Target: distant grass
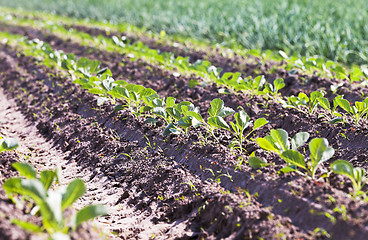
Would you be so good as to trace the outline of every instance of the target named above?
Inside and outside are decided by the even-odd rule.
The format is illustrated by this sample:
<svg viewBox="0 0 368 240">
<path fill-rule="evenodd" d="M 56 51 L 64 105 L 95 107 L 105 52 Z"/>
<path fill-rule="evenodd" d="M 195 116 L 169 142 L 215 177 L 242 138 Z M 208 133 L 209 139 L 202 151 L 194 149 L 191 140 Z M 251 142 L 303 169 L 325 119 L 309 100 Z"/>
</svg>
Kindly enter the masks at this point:
<svg viewBox="0 0 368 240">
<path fill-rule="evenodd" d="M 272 0 L 204 0 L 200 1 L 196 0 L 105 0 L 61 0 L 57 1 L 47 0 L 0 0 L 0 5 L 11 7 L 20 7 L 31 10 L 42 10 L 82 18 L 90 18 L 98 20 L 109 20 L 115 22 L 127 22 L 157 32 L 163 30 L 168 33 L 179 34 L 199 39 L 207 39 L 214 43 L 220 43 L 226 46 L 235 46 L 239 44 L 246 48 L 253 49 L 258 48 L 276 50 L 283 50 L 290 54 L 296 53 L 301 56 L 318 55 L 347 64 L 366 64 L 368 55 L 368 4 L 363 0 Z"/>
</svg>

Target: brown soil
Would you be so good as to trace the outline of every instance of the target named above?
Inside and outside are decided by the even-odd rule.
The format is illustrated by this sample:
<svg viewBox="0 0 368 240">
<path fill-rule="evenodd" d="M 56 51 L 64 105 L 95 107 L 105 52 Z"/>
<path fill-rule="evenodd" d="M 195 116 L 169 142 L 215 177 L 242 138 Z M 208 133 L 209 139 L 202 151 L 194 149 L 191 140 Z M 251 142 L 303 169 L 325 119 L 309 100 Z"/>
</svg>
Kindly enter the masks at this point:
<svg viewBox="0 0 368 240">
<path fill-rule="evenodd" d="M 293 174 L 278 174 L 282 161 L 272 154 L 263 152 L 250 140 L 246 143 L 247 155 L 253 152 L 276 164 L 254 171 L 245 162 L 235 171 L 238 160 L 226 147 L 232 137 L 221 131 L 217 132 L 220 144 L 211 140 L 204 147 L 200 140 L 201 130 L 192 130 L 188 136 L 176 136 L 162 137 L 163 122 L 159 122 L 156 126 L 144 124 L 144 119 L 134 118 L 130 112 L 113 113 L 111 104 L 106 104 L 101 108 L 97 107 L 95 98 L 55 72 L 38 64 L 33 58 L 27 57 L 6 46 L 0 46 L 0 83 L 8 99 L 13 99 L 28 122 L 18 127 L 19 131 L 32 123 L 50 146 L 48 152 L 52 149 L 63 152 L 57 162 L 63 166 L 66 180 L 81 176 L 88 184 L 89 193 L 76 207 L 88 202 L 103 203 L 111 208 L 111 216 L 97 220 L 114 233 L 111 237 L 126 239 L 146 239 L 154 237 L 160 239 L 255 239 L 259 237 L 266 239 L 323 239 L 328 237 L 313 232 L 316 228 L 325 229 L 332 239 L 365 239 L 367 235 L 368 211 L 366 203 L 353 200 L 346 195 L 351 189 L 349 181 L 334 175 L 318 182 Z M 180 77 L 176 78 L 159 68 L 146 68 L 144 63 L 135 62 L 121 67 L 118 60 L 121 56 L 79 46 L 69 42 L 62 42 L 54 36 L 28 30 L 24 32 L 21 28 L 13 28 L 18 32 L 43 38 L 58 49 L 95 59 L 112 59 L 107 65 L 116 63 L 117 79 L 122 76 L 132 82 L 139 83 L 156 90 L 163 96 L 174 96 L 181 100 L 192 100 L 205 113 L 212 98 L 221 97 L 229 107 L 243 106 L 252 118 L 266 117 L 270 123 L 251 137 L 263 136 L 272 128 L 283 128 L 292 135 L 299 131 L 308 131 L 312 137 L 326 137 L 337 152 L 332 160 L 342 158 L 350 161 L 356 166 L 367 167 L 365 146 L 367 141 L 367 122 L 358 127 L 351 125 L 331 125 L 314 115 L 308 117 L 297 111 L 284 108 L 270 101 L 265 109 L 266 102 L 260 97 L 249 98 L 243 95 L 220 95 L 216 86 L 188 88 L 186 83 L 188 79 Z M 341 206 L 346 206 L 346 215 L 333 210 Z M 9 166 L 11 159 L 4 171 L 13 174 Z M 51 167 L 50 160 L 38 160 Z M 25 234 L 20 237 L 10 235 L 11 239 L 26 238 Z M 327 218 L 329 213 L 336 221 Z M 342 180 L 348 184 L 341 185 Z"/>
</svg>

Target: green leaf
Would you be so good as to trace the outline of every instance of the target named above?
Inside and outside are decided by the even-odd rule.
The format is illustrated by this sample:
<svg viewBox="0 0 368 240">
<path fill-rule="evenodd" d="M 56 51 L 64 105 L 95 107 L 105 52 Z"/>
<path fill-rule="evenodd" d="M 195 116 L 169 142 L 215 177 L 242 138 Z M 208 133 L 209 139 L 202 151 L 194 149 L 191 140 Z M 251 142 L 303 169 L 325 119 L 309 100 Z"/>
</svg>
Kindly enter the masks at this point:
<svg viewBox="0 0 368 240">
<path fill-rule="evenodd" d="M 163 136 L 166 136 L 172 133 L 175 134 L 179 134 L 180 132 L 176 127 L 174 124 L 171 123 L 167 125 L 163 132 Z"/>
<path fill-rule="evenodd" d="M 20 178 L 15 177 L 8 179 L 4 181 L 3 187 L 7 194 L 18 193 L 19 193 L 20 188 L 22 179 Z"/>
<path fill-rule="evenodd" d="M 254 123 L 253 130 L 255 130 L 267 124 L 269 122 L 264 118 L 261 118 L 257 119 Z"/>
<path fill-rule="evenodd" d="M 193 117 L 198 121 L 203 123 L 204 121 L 201 115 L 200 114 L 193 111 L 189 111 L 185 114 L 187 114 L 187 116 L 189 116 Z"/>
<path fill-rule="evenodd" d="M 215 117 L 219 116 L 221 110 L 223 109 L 224 103 L 222 100 L 217 98 L 217 99 L 212 100 L 210 104 L 211 106 L 209 110 L 208 111 L 208 112 L 210 116 L 211 117 Z"/>
<path fill-rule="evenodd" d="M 363 112 L 363 111 L 365 108 L 365 103 L 356 101 L 355 104 L 356 108 L 359 113 Z"/>
<path fill-rule="evenodd" d="M 212 117 L 208 118 L 208 124 L 214 127 L 218 128 L 222 128 L 228 130 L 230 130 L 230 128 L 228 124 L 226 122 L 222 117 L 216 116 L 218 117 Z"/>
<path fill-rule="evenodd" d="M 266 80 L 262 74 L 261 76 L 259 76 L 253 79 L 252 88 L 254 89 L 258 89 L 258 90 L 265 84 Z"/>
<path fill-rule="evenodd" d="M 92 94 L 101 95 L 105 93 L 106 92 L 98 88 L 92 88 L 94 89 L 90 89 L 88 92 Z"/>
<path fill-rule="evenodd" d="M 349 113 L 351 112 L 350 104 L 349 101 L 345 100 L 347 99 L 339 98 L 337 99 L 335 98 L 338 105 L 344 110 Z"/>
<path fill-rule="evenodd" d="M 115 98 L 119 98 L 119 99 L 124 97 L 125 98 L 129 98 L 129 93 L 127 89 L 123 87 L 117 86 L 115 87 L 110 91 L 107 93 L 109 94 L 113 97 Z"/>
<path fill-rule="evenodd" d="M 276 146 L 265 138 L 257 138 L 256 141 L 261 148 L 268 151 L 279 152 L 279 149 L 275 147 Z"/>
<path fill-rule="evenodd" d="M 164 108 L 162 107 L 156 107 L 152 109 L 152 113 L 156 115 L 165 119 L 166 119 L 166 112 Z"/>
<path fill-rule="evenodd" d="M 62 196 L 62 210 L 70 206 L 79 198 L 84 195 L 85 191 L 86 191 L 85 186 L 83 180 L 79 179 L 76 179 L 69 183 L 65 193 Z"/>
<path fill-rule="evenodd" d="M 282 152 L 280 156 L 282 158 L 289 164 L 296 165 L 294 166 L 300 167 L 304 169 L 306 169 L 306 164 L 303 155 L 297 151 L 291 150 L 287 150 L 283 152 Z"/>
<path fill-rule="evenodd" d="M 307 142 L 310 136 L 311 135 L 307 132 L 299 132 L 293 137 L 291 142 L 292 144 L 292 150 L 296 150 Z"/>
<path fill-rule="evenodd" d="M 89 220 L 99 216 L 106 215 L 108 214 L 107 208 L 102 205 L 92 205 L 90 206 L 84 207 L 84 208 L 77 212 L 76 219 L 76 227 L 77 227 L 82 223 Z"/>
<path fill-rule="evenodd" d="M 156 124 L 157 123 L 157 119 L 153 118 L 147 118 L 145 121 L 146 124 L 153 123 L 151 124 Z"/>
<path fill-rule="evenodd" d="M 40 180 L 44 186 L 45 190 L 47 191 L 53 183 L 55 178 L 56 178 L 56 175 L 54 171 L 48 170 L 44 170 L 46 171 L 43 171 L 39 174 L 41 175 Z"/>
<path fill-rule="evenodd" d="M 21 179 L 20 183 L 17 187 L 16 192 L 17 193 L 31 197 L 36 203 L 36 204 L 41 205 L 45 200 L 47 196 L 47 194 L 42 183 L 39 180 L 35 179 Z"/>
<path fill-rule="evenodd" d="M 123 110 L 127 107 L 120 104 L 116 105 L 114 108 L 114 112 L 118 111 Z"/>
<path fill-rule="evenodd" d="M 315 174 L 315 173 L 320 163 L 322 163 L 326 161 L 331 158 L 334 154 L 334 149 L 329 147 L 328 148 L 328 143 L 327 139 L 323 138 L 314 138 L 309 144 L 310 153 L 310 157 L 312 162 L 311 170 L 312 174 L 311 174 L 313 179 Z"/>
<path fill-rule="evenodd" d="M 23 176 L 27 178 L 33 179 L 37 177 L 37 173 L 33 166 L 30 165 L 24 162 L 17 162 L 12 164 L 12 166 L 19 172 L 21 176 Z"/>
<path fill-rule="evenodd" d="M 124 80 L 116 80 L 114 83 L 121 86 L 126 86 L 127 84 L 128 83 Z"/>
<path fill-rule="evenodd" d="M 321 107 L 323 107 L 325 110 L 330 111 L 331 107 L 329 102 L 327 98 L 323 97 L 321 97 L 317 98 L 317 99 Z"/>
<path fill-rule="evenodd" d="M 249 165 L 254 169 L 256 169 L 270 165 L 262 159 L 258 157 L 250 157 L 248 161 Z"/>
<path fill-rule="evenodd" d="M 354 169 L 352 165 L 348 162 L 344 160 L 336 160 L 331 164 L 331 168 L 334 173 L 348 176 L 349 178 L 354 179 Z"/>
<path fill-rule="evenodd" d="M 168 114 L 172 117 L 178 121 L 179 121 L 181 117 L 181 113 L 175 108 L 177 107 L 173 108 L 175 107 L 168 107 L 170 108 L 166 108 L 166 110 L 167 114 Z"/>
<path fill-rule="evenodd" d="M 329 147 L 328 148 L 328 143 L 327 139 L 323 138 L 315 138 L 310 142 L 309 147 L 311 155 L 310 156 L 313 163 L 315 164 L 324 162 L 331 158 L 334 154 L 334 149 Z"/>
<path fill-rule="evenodd" d="M 175 98 L 171 97 L 168 97 L 166 100 L 166 107 L 174 107 L 175 105 Z"/>
<path fill-rule="evenodd" d="M 310 100 L 311 102 L 317 100 L 319 98 L 323 97 L 323 94 L 322 93 L 318 91 L 315 91 L 311 93 L 310 96 Z"/>
<path fill-rule="evenodd" d="M 235 113 L 234 117 L 236 121 L 236 125 L 240 128 L 241 131 L 245 131 L 243 130 L 248 127 L 251 122 L 250 123 L 250 119 L 246 112 L 243 110 L 242 110 L 237 113 Z"/>
<path fill-rule="evenodd" d="M 192 118 L 188 116 L 186 116 L 182 118 L 178 121 L 178 125 L 181 127 L 185 129 L 191 126 L 192 126 Z"/>
<path fill-rule="evenodd" d="M 285 87 L 285 84 L 283 79 L 281 78 L 279 78 L 274 81 L 275 91 L 276 92 L 281 89 Z"/>
<path fill-rule="evenodd" d="M 44 230 L 43 228 L 35 224 L 28 222 L 15 219 L 11 219 L 11 222 L 16 225 L 26 230 L 33 232 L 43 232 Z"/>
<path fill-rule="evenodd" d="M 297 170 L 289 166 L 284 166 L 286 167 L 283 167 L 280 171 L 284 173 L 287 173 L 296 171 Z"/>
<path fill-rule="evenodd" d="M 220 111 L 218 115 L 220 117 L 225 117 L 234 113 L 235 111 L 231 108 L 227 107 L 223 107 Z"/>
<path fill-rule="evenodd" d="M 288 134 L 285 130 L 281 129 L 272 129 L 270 133 L 271 136 L 274 141 L 275 141 L 275 145 L 280 148 L 280 150 L 284 151 L 289 149 L 289 145 Z"/>
</svg>

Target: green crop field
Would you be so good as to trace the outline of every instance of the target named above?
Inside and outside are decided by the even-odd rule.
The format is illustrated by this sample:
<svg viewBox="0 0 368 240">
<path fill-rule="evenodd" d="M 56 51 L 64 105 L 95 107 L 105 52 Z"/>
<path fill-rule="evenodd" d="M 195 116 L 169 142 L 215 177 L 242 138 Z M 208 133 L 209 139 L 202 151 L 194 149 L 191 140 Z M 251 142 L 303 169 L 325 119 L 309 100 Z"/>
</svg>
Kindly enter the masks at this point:
<svg viewBox="0 0 368 240">
<path fill-rule="evenodd" d="M 286 1 L 254 0 L 226 2 L 222 0 L 152 1 L 143 0 L 75 1 L 0 0 L 0 239 L 44 239 L 61 240 L 84 239 L 292 239 L 325 240 L 367 239 L 368 231 L 368 86 L 366 7 L 363 1 Z"/>
<path fill-rule="evenodd" d="M 324 1 L 310 0 L 283 0 L 279 1 L 267 0 L 235 0 L 230 2 L 222 0 L 209 0 L 199 1 L 193 0 L 179 1 L 171 0 L 165 1 L 137 0 L 133 1 L 123 0 L 109 0 L 105 1 L 87 0 L 71 1 L 63 0 L 57 1 L 41 0 L 0 0 L 0 5 L 28 9 L 49 11 L 80 18 L 87 18 L 117 22 L 127 22 L 157 32 L 163 30 L 171 34 L 178 34 L 200 39 L 206 39 L 214 43 L 220 43 L 227 46 L 235 46 L 239 44 L 248 49 L 258 48 L 276 50 L 283 50 L 288 53 L 303 56 L 319 55 L 348 64 L 365 64 L 368 56 L 368 25 L 367 4 L 362 0 L 328 0 Z"/>
</svg>

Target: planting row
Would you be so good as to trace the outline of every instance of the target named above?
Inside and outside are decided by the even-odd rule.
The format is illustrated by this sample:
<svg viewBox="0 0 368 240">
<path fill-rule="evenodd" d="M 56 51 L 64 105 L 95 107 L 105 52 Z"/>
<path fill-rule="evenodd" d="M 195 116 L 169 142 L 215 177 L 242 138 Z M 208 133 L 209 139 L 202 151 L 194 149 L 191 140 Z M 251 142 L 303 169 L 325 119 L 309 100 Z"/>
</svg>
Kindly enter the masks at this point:
<svg viewBox="0 0 368 240">
<path fill-rule="evenodd" d="M 45 62 L 53 61 L 55 65 L 71 73 L 75 83 L 79 84 L 90 93 L 98 95 L 97 105 L 101 106 L 104 102 L 110 100 L 114 103 L 119 100 L 124 102 L 115 106 L 115 111 L 127 108 L 135 115 L 146 117 L 146 123 L 156 123 L 159 117 L 167 123 L 162 135 L 187 133 L 191 127 L 196 128 L 201 126 L 205 129 L 204 142 L 208 141 L 208 133 L 216 140 L 215 130 L 223 129 L 231 132 L 234 137 L 229 146 L 232 149 L 239 149 L 240 153 L 243 152 L 243 144 L 253 131 L 267 124 L 267 120 L 263 117 L 255 120 L 252 130 L 247 134 L 243 133 L 251 124 L 249 116 L 242 110 L 236 112 L 232 109 L 224 106 L 224 102 L 220 99 L 213 99 L 208 110 L 209 117 L 205 121 L 199 112 L 199 108 L 187 101 L 176 104 L 174 98 L 160 99 L 154 90 L 135 84 L 129 84 L 123 80 L 114 81 L 111 72 L 108 68 L 100 69 L 100 63 L 86 58 L 77 59 L 71 54 L 67 55 L 59 51 L 55 52 L 48 44 L 37 41 L 29 44 L 37 44 L 36 49 L 40 49 L 49 57 Z M 309 134 L 305 132 L 296 134 L 289 143 L 288 133 L 281 129 L 271 130 L 271 134 L 263 138 L 257 138 L 257 142 L 261 148 L 278 153 L 289 165 L 280 170 L 285 173 L 295 171 L 302 174 L 297 168 L 303 168 L 313 179 L 320 164 L 330 159 L 334 154 L 334 150 L 328 146 L 328 141 L 323 138 L 314 138 L 309 145 L 310 156 L 308 156 L 309 162 L 305 160 L 304 156 L 296 150 L 308 141 Z M 365 172 L 362 168 L 354 168 L 348 161 L 336 160 L 331 167 L 335 173 L 346 175 L 352 180 L 354 188 L 354 196 L 360 195 L 364 180 Z M 334 102 L 346 110 L 354 111 L 361 117 L 367 113 L 366 102 L 357 102 L 352 106 L 339 96 L 335 98 Z M 323 103 L 327 106 L 328 100 L 319 92 L 312 92 L 311 102 L 306 95 L 299 101 L 305 104 L 309 102 L 314 105 L 308 108 L 311 114 L 318 103 Z M 268 165 L 261 159 L 253 156 L 249 160 L 250 165 L 256 167 Z M 235 122 L 226 123 L 225 117 L 234 114 Z"/>
<path fill-rule="evenodd" d="M 226 169 L 220 173 L 217 164 L 208 164 L 201 154 L 208 156 L 209 151 L 203 151 L 208 145 L 200 150 L 187 151 L 186 143 L 188 139 L 183 134 L 179 137 L 167 136 L 163 142 L 156 137 L 161 138 L 157 128 L 144 124 L 141 117 L 136 117 L 128 111 L 123 111 L 119 114 L 96 109 L 96 99 L 66 78 L 55 77 L 55 71 L 51 71 L 41 65 L 37 66 L 33 58 L 14 52 L 7 46 L 2 48 L 1 53 L 6 53 L 7 57 L 1 70 L 3 86 L 9 95 L 16 98 L 21 110 L 30 120 L 35 121 L 39 130 L 69 157 L 65 158 L 64 171 L 68 174 L 74 164 L 81 167 L 80 171 L 71 171 L 70 179 L 83 174 L 83 179 L 89 183 L 92 199 L 107 202 L 114 210 L 108 219 L 109 228 L 121 238 L 132 238 L 136 237 L 147 238 L 154 236 L 166 238 L 185 237 L 248 237 L 261 236 L 267 238 L 278 235 L 307 237 L 309 230 L 300 230 L 295 226 L 290 226 L 290 222 L 282 212 L 274 211 L 262 206 L 253 193 L 248 192 L 240 182 L 234 182 L 231 188 L 236 192 L 226 190 L 231 186 L 219 187 L 218 182 L 225 183 L 233 173 L 226 175 Z M 9 63 L 18 63 L 19 69 L 9 66 Z M 105 102 L 105 107 L 112 110 L 111 104 Z M 239 192 L 232 187 L 240 184 Z M 16 77 L 15 72 L 22 72 L 21 77 Z M 249 179 L 242 171 L 239 175 Z M 223 227 L 223 222 L 227 222 L 227 228 Z M 203 172 L 197 165 L 203 165 Z M 207 169 L 213 170 L 213 177 Z M 260 195 L 264 191 L 258 191 Z"/>
</svg>

